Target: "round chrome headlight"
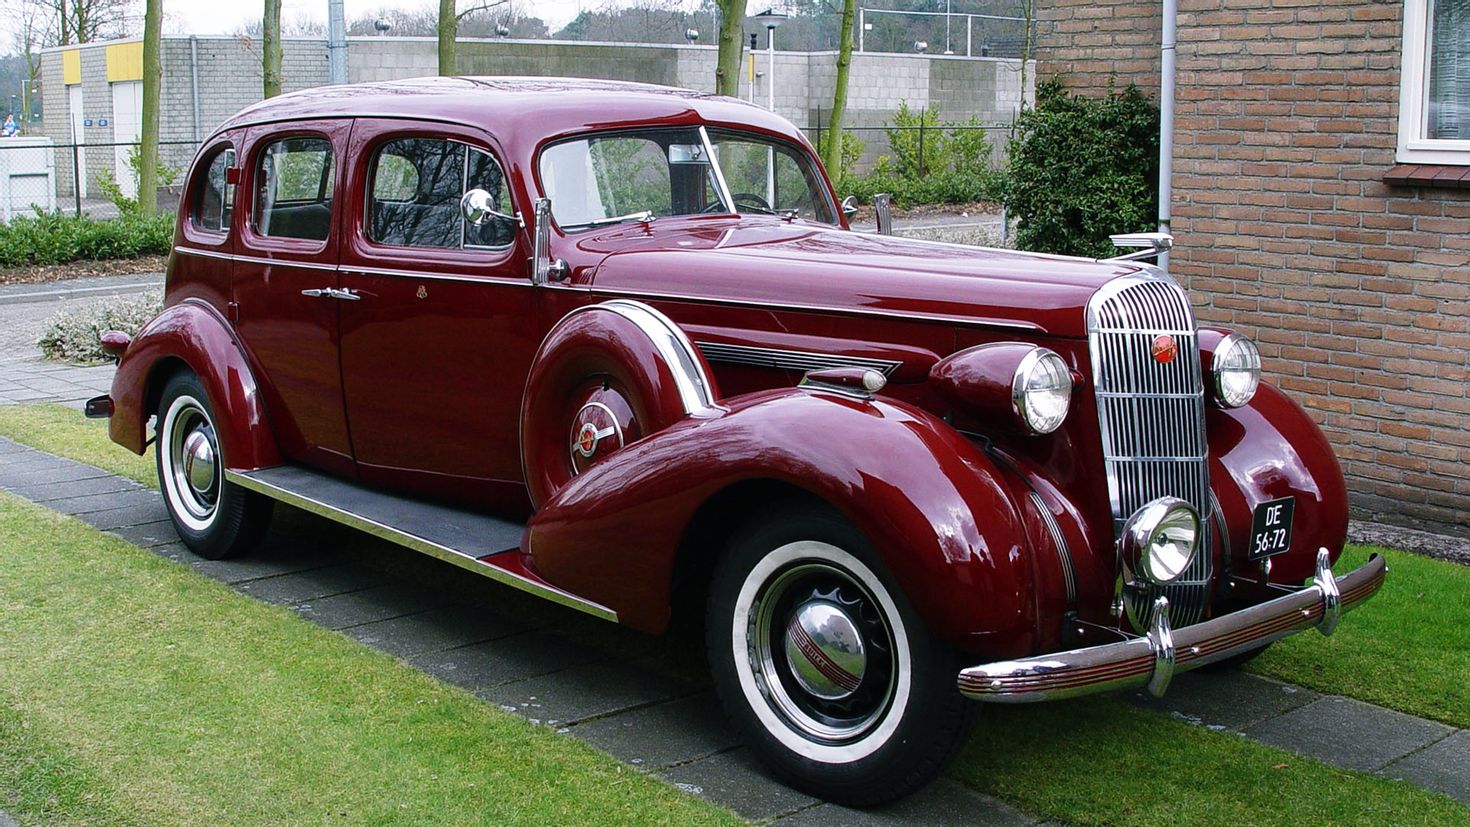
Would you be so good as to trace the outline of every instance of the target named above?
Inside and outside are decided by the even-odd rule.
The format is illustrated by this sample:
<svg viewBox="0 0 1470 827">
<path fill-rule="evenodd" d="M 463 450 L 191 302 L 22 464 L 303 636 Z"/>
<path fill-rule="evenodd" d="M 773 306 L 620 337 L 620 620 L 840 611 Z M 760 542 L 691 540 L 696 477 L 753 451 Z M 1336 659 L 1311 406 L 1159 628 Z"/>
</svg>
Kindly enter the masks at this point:
<svg viewBox="0 0 1470 827">
<path fill-rule="evenodd" d="M 1251 340 L 1239 334 L 1231 333 L 1223 338 L 1214 351 L 1212 372 L 1215 397 L 1223 407 L 1235 408 L 1245 405 L 1252 399 L 1259 385 L 1261 370 L 1261 361 L 1257 347 Z"/>
<path fill-rule="evenodd" d="M 1183 575 L 1189 566 L 1198 544 L 1201 526 L 1198 514 L 1187 502 L 1173 497 L 1161 497 L 1138 509 L 1125 526 L 1123 536 L 1124 563 L 1130 572 L 1155 585 L 1170 583 Z"/>
<path fill-rule="evenodd" d="M 1037 434 L 1050 433 L 1058 428 L 1067 415 L 1073 387 L 1071 373 L 1063 359 L 1056 352 L 1038 346 L 1026 355 L 1018 365 L 1012 383 L 1013 410 L 1028 429 Z"/>
</svg>

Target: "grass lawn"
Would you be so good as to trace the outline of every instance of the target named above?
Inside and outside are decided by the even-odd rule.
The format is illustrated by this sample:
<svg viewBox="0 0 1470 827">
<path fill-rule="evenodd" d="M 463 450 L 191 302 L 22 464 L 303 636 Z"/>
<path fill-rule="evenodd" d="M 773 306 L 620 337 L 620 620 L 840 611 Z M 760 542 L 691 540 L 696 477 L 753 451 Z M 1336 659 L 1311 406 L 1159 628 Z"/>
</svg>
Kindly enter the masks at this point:
<svg viewBox="0 0 1470 827">
<path fill-rule="evenodd" d="M 30 821 L 111 824 L 310 823 L 736 823 L 734 816 L 683 794 L 574 740 L 510 715 L 335 633 L 315 627 L 284 609 L 262 604 L 114 537 L 8 495 L 0 495 L 0 744 L 0 805 Z"/>
<path fill-rule="evenodd" d="M 563 819 L 584 788 L 559 765 L 583 760 L 592 791 L 616 777 L 614 804 L 587 803 L 589 813 L 622 822 L 720 818 L 648 780 L 613 767 L 551 733 L 489 711 L 449 706 L 478 702 L 275 608 L 253 603 L 186 571 L 39 509 L 0 501 L 0 640 L 28 639 L 22 689 L 0 650 L 0 789 L 21 789 L 22 813 L 60 814 L 64 820 L 116 822 L 138 811 L 137 797 L 196 809 L 147 811 L 145 821 L 202 820 L 229 811 L 232 821 L 324 819 L 344 811 L 355 821 L 412 817 L 366 795 L 365 789 L 396 792 L 449 813 L 489 791 L 491 780 L 469 790 L 464 785 L 487 774 L 502 786 L 558 784 L 507 814 L 486 804 L 484 821 Z M 1466 824 L 1470 809 L 1404 784 L 1331 767 L 1233 735 L 1202 729 L 1107 697 L 1065 703 L 984 709 L 975 735 L 950 776 L 1040 816 L 1077 824 L 1294 824 L 1303 819 L 1346 824 Z M 1291 647 L 1343 647 L 1350 630 L 1381 611 L 1382 622 L 1361 634 L 1393 637 L 1358 669 L 1399 674 L 1395 697 L 1445 691 L 1452 672 L 1448 658 L 1433 657 L 1424 675 L 1400 668 L 1400 652 L 1433 655 L 1394 607 L 1409 564 L 1435 562 L 1412 558 L 1394 565 L 1389 589 L 1346 619 L 1332 640 L 1304 634 Z M 0 406 L 0 434 L 152 483 L 152 464 L 106 442 L 105 428 L 66 408 Z M 45 583 L 22 592 L 48 594 L 33 611 L 57 615 L 17 615 L 6 549 L 60 543 L 12 543 L 11 532 L 54 534 L 106 545 L 107 554 L 45 550 L 56 568 L 21 566 Z M 697 641 L 660 641 L 578 617 L 565 621 L 565 631 L 634 660 L 670 658 L 673 672 L 697 670 Z M 1355 694 L 1358 685 L 1319 669 L 1315 684 L 1305 674 L 1269 673 L 1328 691 Z M 360 688 L 368 664 L 393 672 L 412 690 Z M 1294 650 L 1281 646 L 1262 661 L 1266 672 Z M 241 625 L 238 615 L 276 624 L 272 631 Z M 60 560 L 91 560 L 76 577 Z M 170 629 L 171 622 L 198 631 L 192 639 Z M 1456 583 L 1438 571 L 1426 584 Z M 238 778 L 252 778 L 248 791 L 230 786 Z M 1316 665 L 1309 650 L 1295 669 Z M 1455 615 L 1433 620 L 1457 629 Z M 408 698 L 435 697 L 423 708 Z"/>
<path fill-rule="evenodd" d="M 1390 569 L 1383 589 L 1366 604 L 1347 614 L 1329 639 L 1315 633 L 1301 634 L 1281 641 L 1247 666 L 1248 670 L 1330 693 L 1345 695 L 1464 728 L 1470 726 L 1470 648 L 1466 642 L 1466 629 L 1470 627 L 1470 567 L 1389 549 L 1349 547 L 1336 569 L 1345 572 L 1363 563 L 1371 551 L 1385 555 Z"/>
</svg>

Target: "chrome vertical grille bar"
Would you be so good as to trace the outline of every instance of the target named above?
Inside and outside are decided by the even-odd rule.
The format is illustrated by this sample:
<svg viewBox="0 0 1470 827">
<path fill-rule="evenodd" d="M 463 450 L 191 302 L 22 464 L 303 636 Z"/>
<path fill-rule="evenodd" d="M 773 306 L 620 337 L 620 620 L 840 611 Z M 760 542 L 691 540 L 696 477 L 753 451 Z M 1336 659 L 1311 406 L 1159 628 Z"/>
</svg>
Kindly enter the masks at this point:
<svg viewBox="0 0 1470 827">
<path fill-rule="evenodd" d="M 1183 576 L 1173 584 L 1127 594 L 1128 615 L 1143 624 L 1156 597 L 1168 597 L 1172 619 L 1181 626 L 1201 621 L 1208 606 L 1212 573 L 1212 532 L 1208 530 L 1212 501 L 1209 485 L 1204 419 L 1204 390 L 1195 322 L 1185 293 L 1165 276 L 1144 272 L 1113 280 L 1098 291 L 1088 304 L 1088 330 L 1103 452 L 1116 539 L 1128 517 L 1143 505 L 1161 496 L 1176 496 L 1192 504 L 1201 516 L 1203 530 L 1200 550 Z M 1152 357 L 1152 344 L 1158 335 L 1170 335 L 1178 350 L 1171 362 L 1160 362 Z"/>
</svg>

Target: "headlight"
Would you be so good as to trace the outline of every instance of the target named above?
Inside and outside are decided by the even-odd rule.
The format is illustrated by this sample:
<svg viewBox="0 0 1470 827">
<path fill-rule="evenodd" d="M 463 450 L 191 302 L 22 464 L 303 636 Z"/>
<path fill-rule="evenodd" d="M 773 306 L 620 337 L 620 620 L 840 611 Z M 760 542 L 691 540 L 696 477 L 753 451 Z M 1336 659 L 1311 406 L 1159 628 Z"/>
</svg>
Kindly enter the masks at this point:
<svg viewBox="0 0 1470 827">
<path fill-rule="evenodd" d="M 1153 584 L 1166 584 L 1179 578 L 1187 569 L 1193 557 L 1200 533 L 1200 517 L 1188 503 L 1173 497 L 1162 497 L 1151 502 L 1139 509 L 1127 522 L 1122 537 L 1124 562 L 1130 572 Z"/>
<path fill-rule="evenodd" d="M 1054 351 L 1038 347 L 1026 355 L 1017 367 L 1012 384 L 1012 401 L 1015 412 L 1027 428 L 1038 434 L 1047 434 L 1057 429 L 1065 418 L 1069 409 L 1072 390 L 1072 375 L 1063 359 Z"/>
<path fill-rule="evenodd" d="M 1245 405 L 1253 398 L 1260 382 L 1261 362 L 1257 347 L 1251 340 L 1233 332 L 1223 338 L 1214 350 L 1212 373 L 1215 397 L 1224 407 L 1235 408 Z"/>
</svg>

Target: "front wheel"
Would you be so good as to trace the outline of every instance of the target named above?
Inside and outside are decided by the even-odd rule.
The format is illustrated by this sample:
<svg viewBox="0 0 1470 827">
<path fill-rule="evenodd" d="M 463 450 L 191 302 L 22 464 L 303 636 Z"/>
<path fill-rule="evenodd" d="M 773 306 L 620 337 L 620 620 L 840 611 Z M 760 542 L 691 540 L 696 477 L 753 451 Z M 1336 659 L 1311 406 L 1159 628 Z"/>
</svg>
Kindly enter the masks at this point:
<svg viewBox="0 0 1470 827">
<path fill-rule="evenodd" d="M 209 559 L 222 559 L 241 555 L 259 542 L 270 522 L 273 500 L 225 480 L 224 467 L 214 415 L 205 389 L 195 373 L 179 372 L 169 379 L 161 394 L 157 422 L 156 464 L 160 485 L 169 514 L 181 541 L 199 556 Z"/>
<path fill-rule="evenodd" d="M 900 591 L 891 582 L 861 534 L 837 515 L 814 509 L 784 513 L 755 525 L 737 537 L 714 571 L 707 627 L 707 647 L 718 693 L 743 739 L 783 782 L 813 795 L 847 805 L 870 806 L 904 796 L 935 778 L 963 743 L 974 708 L 956 689 L 957 661 L 952 651 L 930 634 Z"/>
</svg>

